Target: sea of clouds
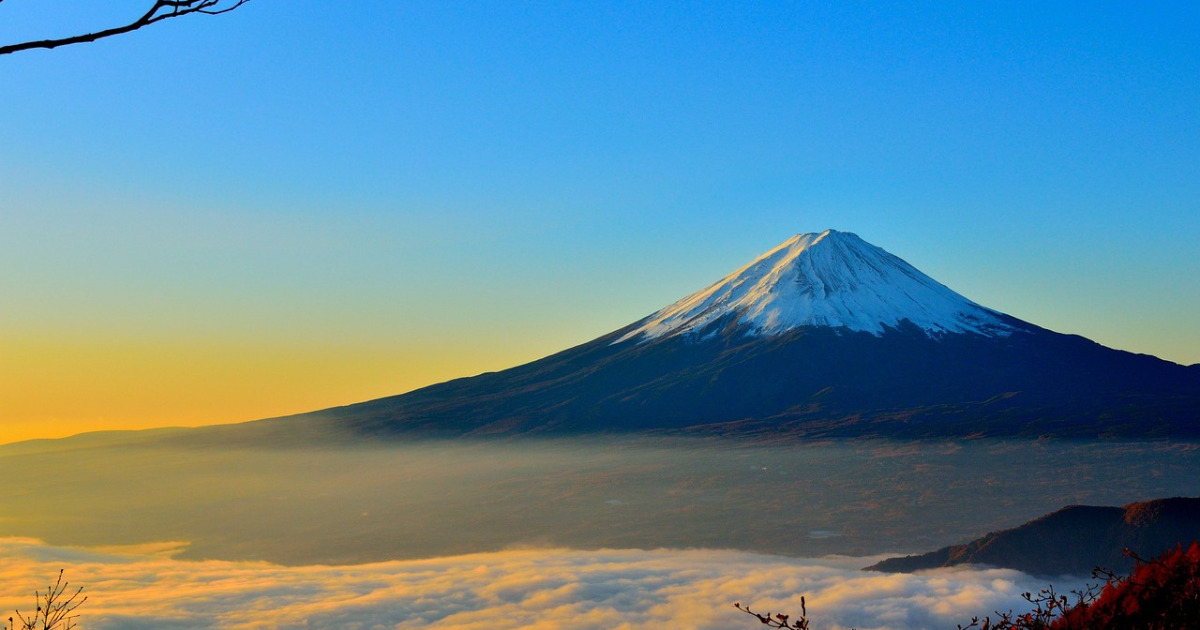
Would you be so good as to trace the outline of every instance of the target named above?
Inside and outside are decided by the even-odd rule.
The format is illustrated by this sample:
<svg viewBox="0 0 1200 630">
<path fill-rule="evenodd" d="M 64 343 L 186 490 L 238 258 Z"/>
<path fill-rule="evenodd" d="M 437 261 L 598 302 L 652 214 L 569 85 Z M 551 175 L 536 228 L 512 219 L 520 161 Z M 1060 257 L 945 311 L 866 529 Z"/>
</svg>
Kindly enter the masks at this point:
<svg viewBox="0 0 1200 630">
<path fill-rule="evenodd" d="M 757 621 L 731 607 L 736 600 L 765 611 L 799 613 L 801 595 L 805 596 L 813 630 L 846 628 L 869 629 L 954 628 L 974 616 L 1025 606 L 1019 594 L 1044 588 L 1045 582 L 1012 570 L 948 569 L 912 575 L 865 572 L 858 569 L 879 559 L 838 557 L 802 559 L 724 550 L 624 550 L 522 549 L 427 559 L 335 566 L 286 566 L 262 562 L 194 561 L 172 558 L 182 545 L 168 543 L 116 549 L 85 549 L 54 546 L 29 538 L 0 538 L 0 610 L 31 609 L 34 588 L 42 589 L 63 569 L 72 586 L 83 585 L 89 599 L 81 609 L 80 630 L 328 628 L 344 629 L 419 628 L 502 630 L 511 628 L 634 629 L 666 628 L 727 629 L 762 627 Z M 1082 582 L 1066 579 L 1054 585 L 1064 591 Z"/>
</svg>

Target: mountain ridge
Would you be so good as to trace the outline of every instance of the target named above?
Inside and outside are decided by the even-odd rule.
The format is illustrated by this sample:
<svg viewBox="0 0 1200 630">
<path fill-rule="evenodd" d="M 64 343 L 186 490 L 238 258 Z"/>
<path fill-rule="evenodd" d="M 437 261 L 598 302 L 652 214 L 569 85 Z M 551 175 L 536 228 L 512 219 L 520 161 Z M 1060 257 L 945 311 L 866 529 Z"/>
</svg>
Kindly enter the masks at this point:
<svg viewBox="0 0 1200 630">
<path fill-rule="evenodd" d="M 394 396 L 258 423 L 294 428 L 302 424 L 315 434 L 360 437 L 509 437 L 586 433 L 658 432 L 774 438 L 881 437 L 912 439 L 947 437 L 1200 437 L 1200 371 L 1152 357 L 1108 348 L 1080 336 L 1056 333 L 967 300 L 890 254 L 849 233 L 798 234 L 717 283 L 640 320 L 591 341 L 513 368 L 445 382 Z M 834 299 L 838 308 L 853 303 L 855 290 L 899 298 L 870 313 L 861 330 L 827 319 L 823 325 L 803 324 L 810 311 L 770 314 L 779 292 L 797 289 L 814 297 L 819 279 L 822 299 Z M 902 312 L 926 289 L 954 307 L 926 309 L 952 320 L 884 320 Z M 828 267 L 797 280 L 804 267 L 790 264 L 826 246 Z M 836 265 L 857 265 L 855 256 L 832 256 L 838 243 L 878 261 L 849 271 Z M 900 274 L 925 288 L 895 291 L 891 284 L 865 287 Z M 961 313 L 986 315 L 988 325 L 954 331 Z M 838 275 L 853 280 L 830 289 L 824 281 Z M 764 328 L 756 323 L 760 314 L 780 326 Z M 659 324 L 656 334 L 642 334 Z"/>
<path fill-rule="evenodd" d="M 1144 557 L 1151 558 L 1180 544 L 1186 547 L 1194 540 L 1200 539 L 1200 498 L 1174 497 L 1127 504 L 1123 507 L 1071 505 L 1037 518 L 1017 527 L 992 532 L 965 544 L 948 546 L 928 553 L 887 559 L 865 569 L 896 573 L 968 564 L 988 565 L 1014 569 L 1036 575 L 1088 575 L 1096 566 L 1124 573 L 1133 567 L 1133 560 L 1123 553 L 1127 548 Z"/>
</svg>

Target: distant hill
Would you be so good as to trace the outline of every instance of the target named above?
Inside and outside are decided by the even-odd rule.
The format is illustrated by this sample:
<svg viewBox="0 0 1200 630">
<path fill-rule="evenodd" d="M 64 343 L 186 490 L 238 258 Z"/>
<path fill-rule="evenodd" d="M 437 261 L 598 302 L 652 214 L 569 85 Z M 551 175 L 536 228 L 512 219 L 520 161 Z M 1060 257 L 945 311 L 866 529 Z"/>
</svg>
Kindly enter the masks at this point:
<svg viewBox="0 0 1200 630">
<path fill-rule="evenodd" d="M 1200 539 L 1200 498 L 1181 498 L 1177 497 L 1134 503 L 1121 507 L 1069 506 L 1015 528 L 991 533 L 969 543 L 947 547 L 925 554 L 888 559 L 871 566 L 867 570 L 898 573 L 965 564 L 981 564 L 1014 569 L 1035 575 L 1087 575 L 1097 566 L 1120 572 L 1129 572 L 1135 563 L 1122 552 L 1127 548 L 1146 558 L 1154 557 L 1182 543 L 1185 548 L 1194 540 Z"/>
</svg>

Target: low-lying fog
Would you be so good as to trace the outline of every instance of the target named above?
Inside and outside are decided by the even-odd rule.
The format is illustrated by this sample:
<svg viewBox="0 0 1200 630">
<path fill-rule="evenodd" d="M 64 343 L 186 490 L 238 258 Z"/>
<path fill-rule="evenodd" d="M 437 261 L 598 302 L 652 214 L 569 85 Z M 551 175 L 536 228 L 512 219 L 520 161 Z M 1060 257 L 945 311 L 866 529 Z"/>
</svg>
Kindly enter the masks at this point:
<svg viewBox="0 0 1200 630">
<path fill-rule="evenodd" d="M 722 440 L 625 438 L 545 441 L 395 443 L 357 447 L 218 448 L 192 445 L 130 444 L 127 434 L 0 447 L 0 535 L 37 538 L 50 544 L 93 547 L 171 541 L 185 544 L 178 557 L 187 559 L 262 560 L 292 565 L 413 559 L 520 548 L 699 548 L 732 549 L 805 557 L 925 551 L 1018 524 L 1069 504 L 1118 504 L 1164 496 L 1195 495 L 1200 474 L 1200 449 L 1188 444 L 1028 442 L 907 443 L 856 441 L 764 447 Z"/>
<path fill-rule="evenodd" d="M 363 446 L 301 447 L 286 435 L 256 447 L 218 446 L 222 433 L 166 432 L 104 435 L 0 446 L 0 609 L 29 608 L 32 591 L 62 570 L 89 594 L 81 626 L 97 630 L 144 628 L 247 630 L 258 628 L 571 628 L 579 630 L 759 627 L 759 622 L 729 607 L 737 599 L 767 610 L 796 612 L 805 595 L 814 628 L 948 628 L 996 610 L 1025 609 L 1019 593 L 1045 587 L 1044 581 L 1010 570 L 955 568 L 907 576 L 858 571 L 885 552 L 925 551 L 1019 523 L 1071 503 L 1116 504 L 1170 495 L 1194 495 L 1200 472 L 1200 448 L 1191 444 L 1026 442 L 903 443 L 871 440 L 766 446 L 723 440 L 626 438 L 541 441 L 392 443 Z M 1082 584 L 1083 577 L 1057 579 L 1060 592 Z"/>
</svg>

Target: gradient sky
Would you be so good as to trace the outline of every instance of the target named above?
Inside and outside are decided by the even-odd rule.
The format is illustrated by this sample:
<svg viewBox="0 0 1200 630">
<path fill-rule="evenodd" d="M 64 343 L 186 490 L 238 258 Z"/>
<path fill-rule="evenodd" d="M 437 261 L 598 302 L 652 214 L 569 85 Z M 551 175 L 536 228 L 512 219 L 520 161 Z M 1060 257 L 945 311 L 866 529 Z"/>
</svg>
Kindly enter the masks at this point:
<svg viewBox="0 0 1200 630">
<path fill-rule="evenodd" d="M 227 16 L 182 18 L 101 42 L 0 58 L 0 442 L 89 430 L 240 421 L 354 402 L 530 360 L 612 331 L 718 279 L 794 233 L 833 228 L 856 232 L 977 302 L 1049 328 L 1187 364 L 1200 362 L 1200 8 L 1196 3 L 750 3 L 425 3 L 256 0 Z M 0 5 L 0 43 L 119 23 L 149 3 L 45 1 Z"/>
</svg>

